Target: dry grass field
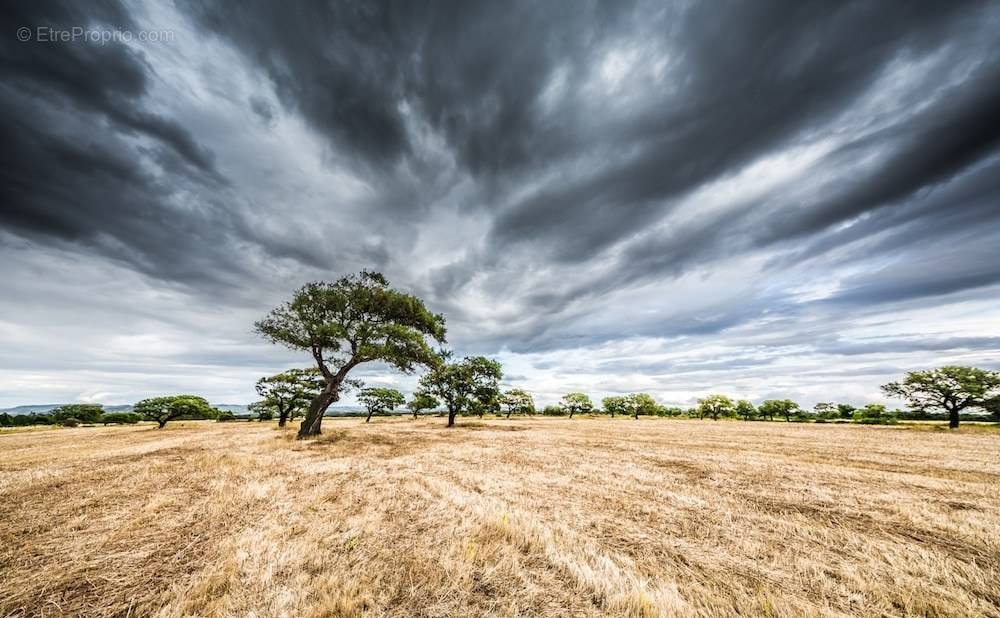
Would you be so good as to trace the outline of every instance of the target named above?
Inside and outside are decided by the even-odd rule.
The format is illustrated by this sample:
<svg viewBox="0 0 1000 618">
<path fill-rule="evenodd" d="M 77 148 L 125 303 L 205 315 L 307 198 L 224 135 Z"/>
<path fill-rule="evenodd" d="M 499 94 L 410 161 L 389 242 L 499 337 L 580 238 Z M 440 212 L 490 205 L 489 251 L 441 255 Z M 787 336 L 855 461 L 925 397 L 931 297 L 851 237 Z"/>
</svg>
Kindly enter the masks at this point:
<svg viewBox="0 0 1000 618">
<path fill-rule="evenodd" d="M 159 431 L 150 426 L 0 433 L 0 616 L 584 616 L 613 615 L 748 616 L 1000 616 L 1000 433 L 928 432 L 885 427 L 651 420 L 544 419 L 474 422 L 446 431 L 440 418 L 379 420 L 367 425 L 355 419 L 328 420 L 321 440 L 298 442 L 272 424 L 177 423 Z"/>
</svg>

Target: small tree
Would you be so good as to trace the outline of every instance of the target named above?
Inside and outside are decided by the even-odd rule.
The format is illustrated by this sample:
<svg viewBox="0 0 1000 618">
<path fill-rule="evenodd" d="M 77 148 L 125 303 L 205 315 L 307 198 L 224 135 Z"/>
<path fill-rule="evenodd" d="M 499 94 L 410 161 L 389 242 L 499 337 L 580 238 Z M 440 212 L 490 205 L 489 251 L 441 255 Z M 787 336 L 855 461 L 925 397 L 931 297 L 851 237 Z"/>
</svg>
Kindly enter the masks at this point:
<svg viewBox="0 0 1000 618">
<path fill-rule="evenodd" d="M 420 412 L 426 410 L 432 410 L 440 405 L 439 401 L 431 395 L 420 391 L 414 392 L 410 401 L 405 405 L 412 411 L 414 420 L 416 420 Z"/>
<path fill-rule="evenodd" d="M 502 368 L 499 362 L 480 356 L 466 358 L 456 363 L 440 363 L 420 379 L 420 390 L 439 398 L 448 409 L 448 428 L 453 426 L 457 414 L 470 412 L 479 402 L 478 396 L 499 389 L 499 383 L 502 378 Z M 447 355 L 441 354 L 442 362 Z"/>
<path fill-rule="evenodd" d="M 405 373 L 411 372 L 419 365 L 434 367 L 441 363 L 441 358 L 428 346 L 427 337 L 442 343 L 445 339 L 444 317 L 431 313 L 420 299 L 390 288 L 386 279 L 379 273 L 362 271 L 359 275 L 342 278 L 335 283 L 310 283 L 295 293 L 291 301 L 271 311 L 269 315 L 255 324 L 256 331 L 273 342 L 310 353 L 324 379 L 324 386 L 311 402 L 298 434 L 299 438 L 319 434 L 324 413 L 333 402 L 338 401 L 350 371 L 362 363 L 381 361 Z"/>
<path fill-rule="evenodd" d="M 506 417 L 509 419 L 512 413 L 533 415 L 535 411 L 534 401 L 532 395 L 521 389 L 515 389 L 509 390 L 503 394 L 502 404 L 506 407 L 507 413 Z"/>
<path fill-rule="evenodd" d="M 844 419 L 848 419 L 852 418 L 853 414 L 856 409 L 855 406 L 848 404 L 837 404 L 836 406 L 837 412 L 840 418 Z"/>
<path fill-rule="evenodd" d="M 568 414 L 571 419 L 575 413 L 587 413 L 593 411 L 593 405 L 589 396 L 583 393 L 576 392 L 565 395 L 560 402 L 562 407 Z"/>
<path fill-rule="evenodd" d="M 103 407 L 99 404 L 66 404 L 52 409 L 49 414 L 52 421 L 60 423 L 68 419 L 73 419 L 80 423 L 99 423 L 103 412 Z"/>
<path fill-rule="evenodd" d="M 405 398 L 401 392 L 392 388 L 370 387 L 361 389 L 357 399 L 366 407 L 368 414 L 365 422 L 370 422 L 371 417 L 377 413 L 387 413 L 404 404 Z"/>
<path fill-rule="evenodd" d="M 712 420 L 717 420 L 721 416 L 727 416 L 732 414 L 734 410 L 734 405 L 731 399 L 724 395 L 718 394 L 714 394 L 698 400 L 698 410 L 699 418 L 702 419 L 706 416 L 711 416 Z"/>
<path fill-rule="evenodd" d="M 657 414 L 658 405 L 653 397 L 647 393 L 637 393 L 630 396 L 631 400 L 634 418 L 638 420 L 639 414 L 653 416 Z"/>
<path fill-rule="evenodd" d="M 791 416 L 798 413 L 800 409 L 799 405 L 795 402 L 791 400 L 786 399 L 784 400 L 766 400 L 759 406 L 758 411 L 769 418 L 772 421 L 775 415 L 784 416 L 786 422 L 790 422 Z"/>
<path fill-rule="evenodd" d="M 633 410 L 632 399 L 628 396 L 610 396 L 602 399 L 602 406 L 603 410 L 614 418 L 615 414 L 619 414 L 625 416 L 632 414 Z"/>
<path fill-rule="evenodd" d="M 291 369 L 275 375 L 259 379 L 256 384 L 256 390 L 263 399 L 263 404 L 273 409 L 278 414 L 278 427 L 284 427 L 288 420 L 294 420 L 301 412 L 322 390 L 326 382 L 317 367 L 307 369 Z"/>
<path fill-rule="evenodd" d="M 138 414 L 130 412 L 118 412 L 116 413 L 106 413 L 102 415 L 100 420 L 104 425 L 115 424 L 134 424 L 142 420 L 142 416 Z"/>
<path fill-rule="evenodd" d="M 939 409 L 946 411 L 949 416 L 949 428 L 958 428 L 962 410 L 972 407 L 984 407 L 993 399 L 1000 396 L 1000 373 L 971 367 L 955 366 L 946 366 L 934 370 L 909 372 L 901 382 L 892 382 L 881 387 L 887 395 L 905 399 L 911 407 L 923 411 Z"/>
<path fill-rule="evenodd" d="M 747 400 L 740 400 L 736 402 L 734 410 L 736 414 L 743 418 L 746 421 L 751 421 L 756 417 L 757 411 L 753 404 Z"/>
<path fill-rule="evenodd" d="M 252 414 L 256 414 L 259 422 L 262 422 L 271 420 L 275 417 L 276 407 L 272 400 L 265 399 L 260 401 L 254 402 L 248 405 L 248 411 Z"/>
<path fill-rule="evenodd" d="M 198 416 L 206 418 L 215 418 L 216 414 L 214 410 L 203 397 L 191 395 L 170 396 L 151 398 L 140 401 L 134 407 L 134 412 L 143 415 L 144 419 L 158 422 L 158 428 L 163 428 L 168 421 L 183 416 Z"/>
</svg>

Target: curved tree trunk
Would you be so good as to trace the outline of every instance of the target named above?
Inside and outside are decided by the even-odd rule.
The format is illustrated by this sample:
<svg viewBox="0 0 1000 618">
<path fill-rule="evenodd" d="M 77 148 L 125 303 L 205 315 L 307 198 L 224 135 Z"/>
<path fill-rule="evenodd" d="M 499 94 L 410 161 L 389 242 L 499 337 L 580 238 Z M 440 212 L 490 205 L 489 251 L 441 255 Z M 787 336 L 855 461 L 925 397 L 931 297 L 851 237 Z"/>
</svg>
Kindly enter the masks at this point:
<svg viewBox="0 0 1000 618">
<path fill-rule="evenodd" d="M 337 401 L 338 397 L 335 386 L 328 384 L 311 402 L 308 410 L 300 426 L 297 437 L 299 440 L 320 433 L 322 420 L 324 413 L 331 403 Z"/>
<path fill-rule="evenodd" d="M 161 429 L 165 426 L 169 419 L 159 419 L 157 420 L 158 424 L 158 429 Z M 956 425 L 957 427 L 957 422 Z"/>
<path fill-rule="evenodd" d="M 370 422 L 371 416 L 372 418 L 373 410 L 369 408 L 368 413 L 366 419 L 366 423 Z"/>
<path fill-rule="evenodd" d="M 446 426 L 450 427 L 454 426 L 456 412 L 453 408 L 449 408 L 448 415 L 448 422 Z"/>
</svg>

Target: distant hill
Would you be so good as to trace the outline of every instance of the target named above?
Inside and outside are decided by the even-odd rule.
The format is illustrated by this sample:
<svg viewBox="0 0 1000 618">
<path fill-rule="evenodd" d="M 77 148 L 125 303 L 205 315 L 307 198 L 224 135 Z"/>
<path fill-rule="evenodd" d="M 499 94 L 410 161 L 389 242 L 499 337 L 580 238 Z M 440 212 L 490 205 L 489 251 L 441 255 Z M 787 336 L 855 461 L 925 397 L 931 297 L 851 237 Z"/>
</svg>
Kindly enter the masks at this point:
<svg viewBox="0 0 1000 618">
<path fill-rule="evenodd" d="M 5 413 L 13 415 L 45 414 L 62 405 L 69 405 L 62 403 L 56 404 L 36 404 L 22 405 L 10 408 L 0 409 L 0 413 Z M 238 415 L 248 413 L 248 407 L 244 404 L 217 404 L 214 406 L 221 410 L 231 412 Z M 102 406 L 105 412 L 131 412 L 134 406 L 127 404 L 120 405 L 108 405 Z"/>
</svg>

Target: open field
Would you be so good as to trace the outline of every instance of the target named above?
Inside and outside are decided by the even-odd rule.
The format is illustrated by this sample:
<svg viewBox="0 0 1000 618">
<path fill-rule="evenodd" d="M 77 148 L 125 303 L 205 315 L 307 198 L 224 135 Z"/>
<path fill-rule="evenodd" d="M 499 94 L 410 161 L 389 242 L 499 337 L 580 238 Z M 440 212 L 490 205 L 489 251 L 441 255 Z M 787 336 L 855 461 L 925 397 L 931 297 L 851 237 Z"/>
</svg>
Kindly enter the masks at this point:
<svg viewBox="0 0 1000 618">
<path fill-rule="evenodd" d="M 328 420 L 321 439 L 299 443 L 272 424 L 192 422 L 157 430 L 150 426 L 68 429 L 0 434 L 0 616 L 134 616 L 547 615 L 875 615 L 1000 616 L 1000 433 L 912 431 L 888 427 L 694 421 L 553 419 L 470 422 L 448 431 L 440 418 L 379 420 L 367 425 L 357 419 Z"/>
</svg>

